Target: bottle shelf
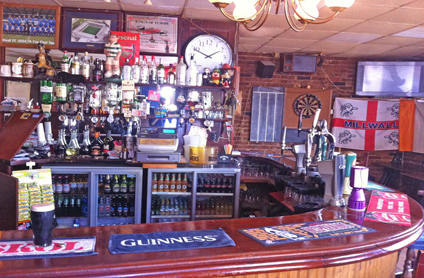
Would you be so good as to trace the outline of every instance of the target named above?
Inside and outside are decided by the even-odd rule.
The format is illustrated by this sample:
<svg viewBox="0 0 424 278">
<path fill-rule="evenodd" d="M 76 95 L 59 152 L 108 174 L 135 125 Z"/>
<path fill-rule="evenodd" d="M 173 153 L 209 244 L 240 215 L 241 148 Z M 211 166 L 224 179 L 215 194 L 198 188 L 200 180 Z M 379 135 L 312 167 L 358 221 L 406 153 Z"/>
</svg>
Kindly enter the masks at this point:
<svg viewBox="0 0 424 278">
<path fill-rule="evenodd" d="M 169 195 L 174 196 L 187 196 L 191 195 L 191 192 L 152 192 L 152 195 L 162 195 L 171 196 Z"/>
<path fill-rule="evenodd" d="M 195 217 L 199 219 L 203 219 L 218 218 L 231 218 L 234 216 L 230 215 L 196 215 Z"/>
<path fill-rule="evenodd" d="M 231 193 L 214 193 L 202 192 L 198 192 L 197 195 L 200 196 L 232 196 L 235 194 Z"/>
<path fill-rule="evenodd" d="M 154 219 L 167 219 L 184 218 L 190 218 L 190 215 L 152 215 L 151 218 Z"/>
</svg>

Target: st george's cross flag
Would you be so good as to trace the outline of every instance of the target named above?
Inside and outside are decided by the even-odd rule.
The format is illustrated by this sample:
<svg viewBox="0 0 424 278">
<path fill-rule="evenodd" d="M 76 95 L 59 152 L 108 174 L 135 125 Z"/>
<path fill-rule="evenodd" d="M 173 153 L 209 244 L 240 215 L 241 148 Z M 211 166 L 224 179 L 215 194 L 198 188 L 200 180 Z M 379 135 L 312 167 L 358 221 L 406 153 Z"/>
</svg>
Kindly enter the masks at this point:
<svg viewBox="0 0 424 278">
<path fill-rule="evenodd" d="M 363 100 L 347 98 L 336 98 L 333 109 L 333 124 L 332 132 L 336 139 L 336 147 L 360 150 L 397 150 L 399 143 L 399 100 Z"/>
</svg>

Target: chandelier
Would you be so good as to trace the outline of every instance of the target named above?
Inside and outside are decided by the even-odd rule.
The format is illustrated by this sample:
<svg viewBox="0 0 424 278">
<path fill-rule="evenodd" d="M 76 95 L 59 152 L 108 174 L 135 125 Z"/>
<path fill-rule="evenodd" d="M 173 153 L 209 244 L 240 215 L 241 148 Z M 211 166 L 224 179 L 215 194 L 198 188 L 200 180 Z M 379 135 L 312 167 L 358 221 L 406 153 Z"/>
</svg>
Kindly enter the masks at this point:
<svg viewBox="0 0 424 278">
<path fill-rule="evenodd" d="M 307 24 L 320 24 L 328 22 L 341 12 L 350 7 L 354 2 L 354 0 L 325 0 L 325 5 L 331 10 L 332 14 L 324 18 L 319 17 L 320 12 L 317 6 L 321 0 L 209 0 L 215 7 L 219 8 L 222 14 L 230 20 L 243 23 L 246 29 L 250 31 L 255 31 L 262 27 L 271 12 L 273 1 L 275 6 L 275 14 L 278 14 L 280 8 L 284 8 L 284 13 L 287 21 L 291 29 L 298 32 L 304 30 Z M 232 14 L 225 11 L 224 9 L 233 2 L 235 3 L 235 8 Z"/>
</svg>

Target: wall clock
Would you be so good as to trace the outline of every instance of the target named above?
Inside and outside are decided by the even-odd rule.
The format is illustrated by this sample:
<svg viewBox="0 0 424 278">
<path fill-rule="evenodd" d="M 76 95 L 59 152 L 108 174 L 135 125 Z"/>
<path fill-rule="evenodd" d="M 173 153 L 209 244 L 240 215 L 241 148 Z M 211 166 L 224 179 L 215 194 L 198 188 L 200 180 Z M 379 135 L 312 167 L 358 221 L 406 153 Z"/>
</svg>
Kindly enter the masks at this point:
<svg viewBox="0 0 424 278">
<path fill-rule="evenodd" d="M 212 70 L 215 68 L 222 68 L 224 64 L 229 64 L 231 67 L 233 64 L 233 51 L 229 43 L 223 38 L 217 35 L 203 34 L 202 35 L 198 35 L 190 39 L 186 44 L 183 54 L 187 65 L 189 65 L 191 57 L 194 55 L 194 60 L 196 65 L 203 70 L 205 68 L 209 68 Z"/>
</svg>

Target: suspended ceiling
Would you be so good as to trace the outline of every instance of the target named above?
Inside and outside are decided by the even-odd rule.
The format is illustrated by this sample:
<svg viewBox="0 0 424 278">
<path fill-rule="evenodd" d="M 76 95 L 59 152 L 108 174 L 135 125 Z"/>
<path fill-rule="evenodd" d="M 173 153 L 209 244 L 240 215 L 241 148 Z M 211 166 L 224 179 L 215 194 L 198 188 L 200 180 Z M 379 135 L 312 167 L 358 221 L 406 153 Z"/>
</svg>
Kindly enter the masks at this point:
<svg viewBox="0 0 424 278">
<path fill-rule="evenodd" d="M 286 22 L 282 11 L 277 15 L 270 15 L 266 24 L 256 32 L 250 32 L 241 27 L 239 51 L 262 53 L 314 53 L 323 52 L 327 55 L 346 57 L 406 58 L 424 58 L 424 0 L 356 0 L 353 6 L 340 14 L 333 20 L 324 24 L 307 26 L 305 30 L 298 33 L 291 30 Z M 204 19 L 222 21 L 226 20 L 222 14 L 207 0 L 152 0 L 153 6 L 143 5 L 144 0 L 5 0 L 1 2 L 28 4 L 53 5 L 59 5 L 63 7 L 85 8 L 173 14 L 180 15 L 188 19 Z M 328 12 L 324 5 L 320 3 L 321 10 L 324 14 Z M 233 4 L 228 7 L 229 12 L 234 8 Z"/>
</svg>

